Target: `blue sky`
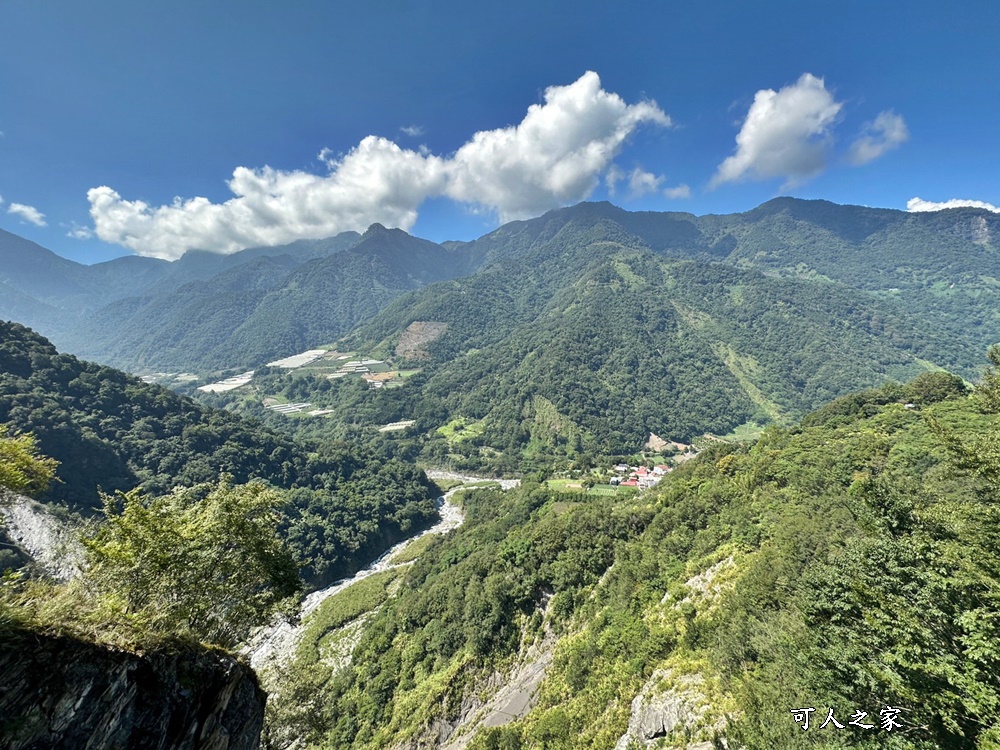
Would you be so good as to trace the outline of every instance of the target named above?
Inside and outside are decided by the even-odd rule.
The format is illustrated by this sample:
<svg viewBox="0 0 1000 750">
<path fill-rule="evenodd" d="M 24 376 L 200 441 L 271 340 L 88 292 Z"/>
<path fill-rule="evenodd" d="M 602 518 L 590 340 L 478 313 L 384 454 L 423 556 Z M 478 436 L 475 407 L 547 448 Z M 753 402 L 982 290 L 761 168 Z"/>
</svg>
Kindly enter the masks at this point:
<svg viewBox="0 0 1000 750">
<path fill-rule="evenodd" d="M 1000 6 L 993 2 L 810 2 L 506 3 L 483 8 L 469 2 L 144 2 L 8 0 L 0 8 L 0 226 L 77 260 L 92 262 L 132 252 L 173 258 L 192 245 L 227 253 L 244 246 L 363 228 L 376 219 L 434 240 L 474 238 L 506 219 L 524 217 L 583 199 L 608 199 L 629 209 L 724 213 L 746 210 L 781 194 L 903 209 L 915 197 L 933 203 L 962 199 L 1000 204 L 997 127 L 1000 103 Z"/>
</svg>

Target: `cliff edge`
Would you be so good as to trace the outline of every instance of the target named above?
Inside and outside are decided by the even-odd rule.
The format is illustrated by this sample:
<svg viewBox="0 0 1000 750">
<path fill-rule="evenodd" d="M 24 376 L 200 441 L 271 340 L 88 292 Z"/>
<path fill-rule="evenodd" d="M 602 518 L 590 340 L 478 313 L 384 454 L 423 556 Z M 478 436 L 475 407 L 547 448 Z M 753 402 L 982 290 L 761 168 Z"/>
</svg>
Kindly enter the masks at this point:
<svg viewBox="0 0 1000 750">
<path fill-rule="evenodd" d="M 266 697 L 251 669 L 224 653 L 190 646 L 141 654 L 121 651 L 64 636 L 51 636 L 18 631 L 0 636 L 0 750 L 15 750 L 127 748 L 165 750 L 257 750 L 262 727 Z"/>
</svg>

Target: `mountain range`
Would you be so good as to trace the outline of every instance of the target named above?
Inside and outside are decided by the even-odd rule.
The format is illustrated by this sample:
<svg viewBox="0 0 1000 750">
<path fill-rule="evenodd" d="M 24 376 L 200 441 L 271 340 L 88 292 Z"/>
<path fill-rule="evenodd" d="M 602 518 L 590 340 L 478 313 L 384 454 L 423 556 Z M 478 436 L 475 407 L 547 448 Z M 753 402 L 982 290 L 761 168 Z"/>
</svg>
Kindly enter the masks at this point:
<svg viewBox="0 0 1000 750">
<path fill-rule="evenodd" d="M 268 747 L 449 748 L 815 747 L 990 748 L 1000 739 L 1000 632 L 998 610 L 1000 348 L 982 354 L 1000 338 L 1000 216 L 969 208 L 924 215 L 779 198 L 744 214 L 629 213 L 609 204 L 583 204 L 505 226 L 473 242 L 432 243 L 377 224 L 359 234 L 223 256 L 192 252 L 174 263 L 138 257 L 82 267 L 12 235 L 0 235 L 0 311 L 44 331 L 69 350 L 138 371 L 190 369 L 205 375 L 238 367 L 258 370 L 246 388 L 198 397 L 224 411 L 64 352 L 20 323 L 0 322 L 0 425 L 60 463 L 44 502 L 91 516 L 103 491 L 134 488 L 162 498 L 183 487 L 200 504 L 221 474 L 269 483 L 284 499 L 277 529 L 312 586 L 325 586 L 431 522 L 436 491 L 414 462 L 519 474 L 521 485 L 504 493 L 481 482 L 456 493 L 465 522 L 447 534 L 423 536 L 379 572 L 330 589 L 281 668 L 269 674 Z M 0 631 L 17 621 L 31 640 L 58 627 L 30 612 L 78 613 L 65 591 L 5 575 L 0 600 Z M 656 466 L 661 484 L 640 495 L 610 486 L 623 458 L 634 456 L 651 433 L 687 443 L 706 432 L 699 455 Z M 339 358 L 384 360 L 400 381 L 390 388 L 359 376 L 329 377 Z M 321 365 L 290 371 L 261 363 L 323 344 L 337 347 Z M 845 723 L 860 711 L 874 723 L 851 734 L 818 728 L 827 710 Z M 265 402 L 312 401 L 312 415 L 265 412 Z M 727 431 L 770 422 L 753 443 L 724 437 Z M 100 610 L 115 633 L 135 612 Z M 666 458 L 645 455 L 623 463 L 637 473 Z M 889 736 L 886 711 L 901 721 Z M 973 395 L 964 380 L 983 380 Z"/>
<path fill-rule="evenodd" d="M 941 367 L 974 379 L 986 348 L 1000 339 L 1000 216 L 976 208 L 918 214 L 779 197 L 747 213 L 718 216 L 626 211 L 607 203 L 586 203 L 505 225 L 475 241 L 437 244 L 374 224 L 364 233 L 222 256 L 190 252 L 174 263 L 133 256 L 85 268 L 8 234 L 0 240 L 0 253 L 10 259 L 2 288 L 8 314 L 38 327 L 66 350 L 134 371 L 187 370 L 202 373 L 261 367 L 268 360 L 322 345 L 388 357 L 422 371 L 407 387 L 361 397 L 349 384 L 316 379 L 314 391 L 297 382 L 298 395 L 334 411 L 327 424 L 333 435 L 351 425 L 428 417 L 417 426 L 428 433 L 456 418 L 477 426 L 447 449 L 482 466 L 484 455 L 505 457 L 486 464 L 495 470 L 515 470 L 525 458 L 634 451 L 651 433 L 683 441 L 707 431 L 722 434 L 745 423 L 791 420 L 843 393 Z M 397 345 L 413 324 L 432 323 L 440 335 L 413 351 Z"/>
<path fill-rule="evenodd" d="M 397 297 L 432 283 L 486 273 L 486 281 L 521 265 L 543 263 L 554 242 L 569 251 L 584 243 L 598 254 L 616 244 L 649 250 L 659 257 L 737 267 L 771 276 L 828 284 L 897 303 L 896 308 L 925 319 L 933 327 L 981 344 L 1000 339 L 1000 281 L 996 258 L 1000 216 L 976 208 L 917 214 L 779 197 L 747 213 L 699 217 L 682 213 L 629 212 L 606 203 L 582 204 L 527 221 L 509 223 L 473 242 L 435 244 L 375 224 L 364 235 L 348 232 L 332 238 L 221 255 L 192 250 L 175 263 L 134 255 L 90 266 L 74 263 L 12 234 L 0 232 L 0 316 L 33 326 L 68 351 L 132 370 L 186 368 L 207 371 L 257 365 L 260 361 L 338 339 Z M 569 282 L 568 273 L 556 263 L 535 285 L 548 298 L 556 282 Z"/>
</svg>

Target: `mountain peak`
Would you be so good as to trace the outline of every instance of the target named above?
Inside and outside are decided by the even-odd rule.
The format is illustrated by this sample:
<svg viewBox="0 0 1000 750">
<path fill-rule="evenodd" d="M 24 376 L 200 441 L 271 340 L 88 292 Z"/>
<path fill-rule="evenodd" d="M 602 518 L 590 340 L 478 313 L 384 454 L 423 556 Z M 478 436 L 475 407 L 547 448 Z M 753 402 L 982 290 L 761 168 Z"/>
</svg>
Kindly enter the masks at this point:
<svg viewBox="0 0 1000 750">
<path fill-rule="evenodd" d="M 387 233 L 391 231 L 380 223 L 376 222 L 369 226 L 360 239 L 364 240 L 378 235 Z"/>
</svg>

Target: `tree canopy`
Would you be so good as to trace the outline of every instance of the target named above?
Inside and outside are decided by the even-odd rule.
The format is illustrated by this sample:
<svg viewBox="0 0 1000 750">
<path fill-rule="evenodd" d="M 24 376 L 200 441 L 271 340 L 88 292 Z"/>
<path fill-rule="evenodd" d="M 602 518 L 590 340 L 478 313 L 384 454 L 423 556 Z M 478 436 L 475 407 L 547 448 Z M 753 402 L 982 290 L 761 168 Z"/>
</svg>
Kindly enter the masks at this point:
<svg viewBox="0 0 1000 750">
<path fill-rule="evenodd" d="M 0 423 L 0 488 L 34 495 L 44 491 L 52 480 L 57 466 L 57 462 L 38 453 L 35 438 L 31 434 L 10 435 L 7 427 Z"/>
<path fill-rule="evenodd" d="M 149 499 L 137 491 L 104 496 L 105 522 L 84 541 L 89 565 L 82 581 L 109 615 L 130 618 L 156 631 L 184 633 L 218 645 L 233 646 L 245 639 L 252 627 L 263 624 L 281 600 L 296 593 L 301 586 L 294 558 L 277 533 L 282 495 L 258 481 L 234 487 L 229 476 L 216 482 Z"/>
</svg>

